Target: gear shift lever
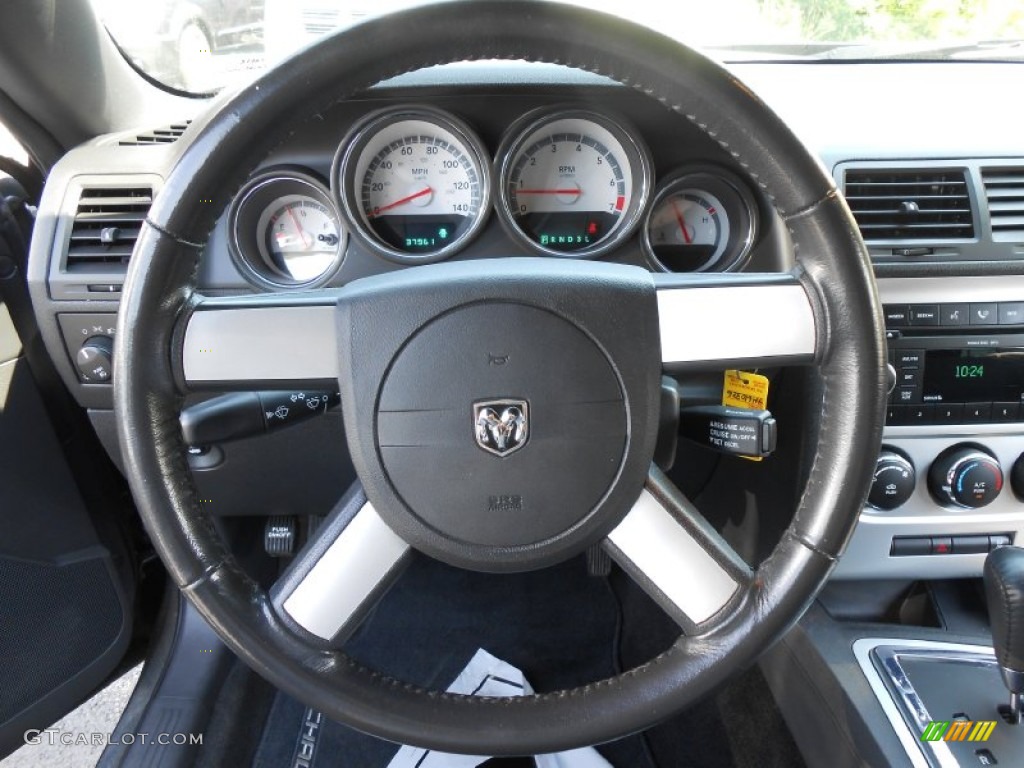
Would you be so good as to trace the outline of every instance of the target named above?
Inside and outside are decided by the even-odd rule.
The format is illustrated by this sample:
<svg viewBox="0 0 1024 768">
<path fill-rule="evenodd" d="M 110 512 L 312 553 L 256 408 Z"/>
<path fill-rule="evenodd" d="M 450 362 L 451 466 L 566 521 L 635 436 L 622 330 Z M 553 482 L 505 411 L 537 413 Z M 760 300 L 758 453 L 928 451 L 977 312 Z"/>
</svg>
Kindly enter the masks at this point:
<svg viewBox="0 0 1024 768">
<path fill-rule="evenodd" d="M 1021 698 L 1024 693 L 1024 548 L 1005 546 L 993 550 L 985 560 L 983 577 L 996 657 L 1005 684 L 1010 693 L 1010 719 L 1013 724 L 1021 723 Z"/>
</svg>

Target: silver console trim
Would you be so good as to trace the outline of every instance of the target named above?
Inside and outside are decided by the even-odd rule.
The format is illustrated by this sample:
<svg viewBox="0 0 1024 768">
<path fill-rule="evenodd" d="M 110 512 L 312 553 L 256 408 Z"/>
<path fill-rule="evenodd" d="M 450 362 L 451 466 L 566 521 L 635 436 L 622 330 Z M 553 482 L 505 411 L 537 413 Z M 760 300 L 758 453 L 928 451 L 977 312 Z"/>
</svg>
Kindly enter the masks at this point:
<svg viewBox="0 0 1024 768">
<path fill-rule="evenodd" d="M 899 708 L 871 658 L 872 651 L 881 646 L 893 646 L 909 650 L 917 649 L 940 652 L 944 655 L 953 654 L 963 655 L 966 659 L 982 657 L 995 659 L 992 647 L 935 641 L 894 638 L 863 638 L 853 642 L 854 655 L 869 685 L 905 750 L 908 757 L 915 768 L 929 768 L 919 736 L 913 733 L 900 712 Z M 928 742 L 936 760 L 942 768 L 958 768 L 958 764 L 945 742 Z M 915 692 L 911 688 L 902 690 L 904 697 L 916 698 Z M 923 712 L 923 707 L 918 699 L 917 706 Z"/>
<path fill-rule="evenodd" d="M 1024 541 L 1024 504 L 1016 498 L 1009 482 L 1009 470 L 1024 449 L 1024 434 L 1018 424 L 1014 433 L 978 434 L 977 430 L 957 436 L 942 435 L 936 436 L 917 434 L 905 437 L 893 437 L 886 430 L 883 445 L 897 449 L 910 458 L 916 469 L 917 477 L 914 492 L 907 502 L 894 510 L 884 511 L 866 507 L 835 572 L 835 577 L 841 579 L 920 578 L 976 577 L 980 575 L 986 554 L 906 556 L 892 557 L 889 553 L 893 536 L 961 535 L 1011 533 L 1017 542 Z M 1006 478 L 1001 492 L 989 506 L 974 510 L 940 506 L 927 489 L 928 468 L 941 451 L 958 442 L 977 442 L 983 444 L 999 460 Z"/>
<path fill-rule="evenodd" d="M 911 277 L 903 278 L 881 278 L 876 280 L 881 301 L 886 304 L 927 304 L 1014 301 L 1024 301 L 1024 275 L 1002 275 L 996 276 Z M 963 329 L 949 328 L 951 334 L 959 332 Z"/>
</svg>

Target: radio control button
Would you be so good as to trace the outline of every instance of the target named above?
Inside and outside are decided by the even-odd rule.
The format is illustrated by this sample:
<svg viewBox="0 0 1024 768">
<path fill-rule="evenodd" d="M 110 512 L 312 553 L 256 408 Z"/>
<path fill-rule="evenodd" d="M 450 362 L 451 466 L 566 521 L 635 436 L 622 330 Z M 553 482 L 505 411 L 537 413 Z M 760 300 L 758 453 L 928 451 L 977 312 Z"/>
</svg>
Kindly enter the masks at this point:
<svg viewBox="0 0 1024 768">
<path fill-rule="evenodd" d="M 904 406 L 905 410 L 904 423 L 912 425 L 931 423 L 934 417 L 934 409 L 932 405 L 928 404 L 922 404 L 920 405 L 914 405 Z"/>
<path fill-rule="evenodd" d="M 998 323 L 1001 325 L 1024 325 L 1024 302 L 1012 302 L 1010 303 L 1000 303 L 998 309 Z"/>
<path fill-rule="evenodd" d="M 992 408 L 990 403 L 968 403 L 964 405 L 964 410 L 963 414 L 965 423 L 985 422 L 990 421 Z"/>
<path fill-rule="evenodd" d="M 997 402 L 992 404 L 991 417 L 993 421 L 1000 422 L 1010 422 L 1017 421 L 1021 404 L 1014 402 Z"/>
<path fill-rule="evenodd" d="M 896 390 L 896 395 L 895 399 L 897 403 L 907 404 L 911 403 L 915 400 L 918 393 L 916 387 L 901 387 Z"/>
<path fill-rule="evenodd" d="M 970 325 L 996 325 L 998 322 L 998 305 L 995 303 L 972 303 L 970 306 Z"/>
<path fill-rule="evenodd" d="M 943 326 L 960 326 L 969 324 L 969 304 L 943 304 L 940 308 L 940 324 Z"/>
<path fill-rule="evenodd" d="M 961 423 L 964 419 L 963 413 L 964 409 L 964 405 L 959 403 L 943 403 L 934 405 L 934 421 L 938 423 L 949 424 Z"/>
<path fill-rule="evenodd" d="M 891 404 L 887 406 L 885 421 L 886 424 L 891 426 L 901 424 L 901 411 L 904 406 L 900 406 Z"/>
<path fill-rule="evenodd" d="M 915 368 L 920 368 L 923 360 L 923 352 L 919 350 L 899 350 L 897 353 L 897 366 L 902 369 Z"/>
<path fill-rule="evenodd" d="M 905 305 L 884 305 L 885 324 L 887 328 L 902 327 L 909 325 L 909 308 Z"/>
<path fill-rule="evenodd" d="M 934 326 L 939 324 L 939 318 L 938 305 L 912 305 L 910 308 L 910 325 L 915 326 Z"/>
<path fill-rule="evenodd" d="M 901 386 L 917 387 L 921 382 L 921 369 L 912 368 L 910 369 L 901 369 L 897 378 L 897 384 Z"/>
</svg>

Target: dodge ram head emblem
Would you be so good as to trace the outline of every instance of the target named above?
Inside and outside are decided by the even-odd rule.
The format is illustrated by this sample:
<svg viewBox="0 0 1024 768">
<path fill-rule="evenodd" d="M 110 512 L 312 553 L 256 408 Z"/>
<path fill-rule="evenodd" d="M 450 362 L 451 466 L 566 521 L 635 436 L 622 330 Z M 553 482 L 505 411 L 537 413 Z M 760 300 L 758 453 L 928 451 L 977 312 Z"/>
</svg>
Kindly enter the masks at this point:
<svg viewBox="0 0 1024 768">
<path fill-rule="evenodd" d="M 473 413 L 476 441 L 480 448 L 490 453 L 503 457 L 511 454 L 524 446 L 527 441 L 529 432 L 528 402 L 521 400 L 503 399 L 477 402 L 473 404 Z"/>
</svg>

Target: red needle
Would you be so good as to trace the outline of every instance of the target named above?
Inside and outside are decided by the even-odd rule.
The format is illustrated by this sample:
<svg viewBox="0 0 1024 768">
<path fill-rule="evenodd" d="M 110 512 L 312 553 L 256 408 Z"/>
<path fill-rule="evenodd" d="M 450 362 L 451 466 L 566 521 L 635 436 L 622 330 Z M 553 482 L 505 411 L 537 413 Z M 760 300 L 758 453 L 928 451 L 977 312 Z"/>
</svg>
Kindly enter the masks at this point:
<svg viewBox="0 0 1024 768">
<path fill-rule="evenodd" d="M 367 214 L 370 216 L 377 216 L 384 212 L 412 201 L 433 192 L 429 186 L 421 190 L 384 206 L 376 208 Z"/>
<path fill-rule="evenodd" d="M 304 247 L 308 248 L 312 245 L 312 241 L 305 232 L 300 223 L 295 216 L 292 206 L 286 209 L 297 230 Z"/>
<path fill-rule="evenodd" d="M 688 233 L 683 216 L 679 210 L 674 199 L 671 199 L 670 203 L 686 243 L 691 245 L 692 239 Z"/>
<path fill-rule="evenodd" d="M 581 195 L 582 190 L 575 188 L 570 189 L 520 189 L 515 191 L 517 195 L 526 194 L 546 194 L 569 195 Z"/>
</svg>

